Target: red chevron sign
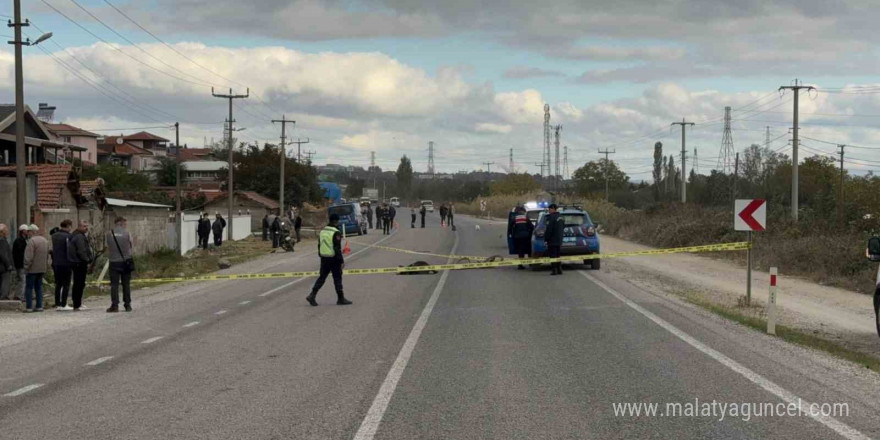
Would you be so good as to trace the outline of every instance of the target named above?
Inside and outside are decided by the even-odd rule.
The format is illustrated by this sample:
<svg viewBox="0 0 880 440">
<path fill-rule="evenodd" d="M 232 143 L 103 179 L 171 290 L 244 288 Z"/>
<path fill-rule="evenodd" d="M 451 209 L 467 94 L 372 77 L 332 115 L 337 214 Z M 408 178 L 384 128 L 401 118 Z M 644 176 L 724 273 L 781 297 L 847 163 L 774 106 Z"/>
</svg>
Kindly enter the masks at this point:
<svg viewBox="0 0 880 440">
<path fill-rule="evenodd" d="M 736 231 L 764 231 L 766 227 L 766 200 L 762 199 L 737 199 L 735 202 L 735 209 L 734 226 Z"/>
</svg>

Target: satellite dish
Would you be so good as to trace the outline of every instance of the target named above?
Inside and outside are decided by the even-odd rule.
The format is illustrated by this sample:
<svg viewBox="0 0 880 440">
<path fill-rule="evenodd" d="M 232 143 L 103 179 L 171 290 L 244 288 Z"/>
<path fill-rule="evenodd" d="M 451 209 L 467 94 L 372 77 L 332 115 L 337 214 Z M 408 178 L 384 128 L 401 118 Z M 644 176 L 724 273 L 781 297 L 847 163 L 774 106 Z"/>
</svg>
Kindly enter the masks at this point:
<svg viewBox="0 0 880 440">
<path fill-rule="evenodd" d="M 116 140 L 117 145 L 121 145 L 125 142 L 124 141 L 122 137 L 118 137 Z"/>
</svg>

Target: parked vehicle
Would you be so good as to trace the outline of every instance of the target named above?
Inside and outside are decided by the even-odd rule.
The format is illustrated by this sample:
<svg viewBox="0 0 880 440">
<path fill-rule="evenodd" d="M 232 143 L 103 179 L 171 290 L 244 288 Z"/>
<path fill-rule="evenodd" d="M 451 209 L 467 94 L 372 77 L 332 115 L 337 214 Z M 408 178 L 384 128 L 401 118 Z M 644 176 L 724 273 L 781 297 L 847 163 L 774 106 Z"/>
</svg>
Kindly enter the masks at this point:
<svg viewBox="0 0 880 440">
<path fill-rule="evenodd" d="M 875 325 L 879 337 L 880 335 L 880 266 L 878 266 L 877 276 L 875 282 L 875 290 L 873 298 L 873 303 L 875 315 Z M 880 237 L 874 236 L 869 239 L 866 248 L 866 257 L 873 262 L 880 262 Z"/>
<path fill-rule="evenodd" d="M 600 253 L 600 244 L 597 231 L 598 225 L 593 223 L 587 212 L 578 206 L 560 206 L 559 211 L 560 215 L 565 221 L 565 227 L 563 233 L 563 242 L 560 255 L 590 255 Z M 532 257 L 540 257 L 546 255 L 547 250 L 544 240 L 544 233 L 546 229 L 546 219 L 550 212 L 542 210 L 539 215 L 532 239 Z M 585 259 L 584 264 L 590 265 L 592 269 L 600 269 L 600 259 Z"/>
<path fill-rule="evenodd" d="M 294 252 L 295 242 L 290 233 L 292 225 L 291 225 L 289 220 L 281 220 L 281 228 L 279 238 L 279 243 L 281 248 L 288 252 Z"/>
<path fill-rule="evenodd" d="M 434 212 L 434 206 L 433 201 L 429 200 L 422 200 L 421 202 L 421 206 L 425 207 L 426 211 L 432 213 Z"/>
<path fill-rule="evenodd" d="M 527 202 L 524 206 L 526 210 L 526 214 L 528 219 L 534 224 L 536 223 L 541 212 L 546 211 L 549 203 L 545 202 L 533 202 Z"/>
<path fill-rule="evenodd" d="M 400 202 L 398 197 L 391 197 L 390 202 L 389 202 L 391 206 L 395 206 L 393 207 L 398 208 L 400 207 Z"/>
<path fill-rule="evenodd" d="M 347 234 L 366 235 L 368 231 L 368 225 L 367 220 L 362 213 L 358 203 L 349 203 L 333 205 L 328 208 L 328 215 L 332 214 L 336 214 L 340 217 L 339 224 L 339 230 Z"/>
</svg>

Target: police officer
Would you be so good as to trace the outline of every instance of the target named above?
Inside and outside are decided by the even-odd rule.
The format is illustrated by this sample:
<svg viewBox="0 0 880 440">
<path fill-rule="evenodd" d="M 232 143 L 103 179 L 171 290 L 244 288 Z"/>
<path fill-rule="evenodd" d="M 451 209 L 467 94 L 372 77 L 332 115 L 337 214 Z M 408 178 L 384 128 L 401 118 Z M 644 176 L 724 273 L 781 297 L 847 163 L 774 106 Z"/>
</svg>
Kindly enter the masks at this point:
<svg viewBox="0 0 880 440">
<path fill-rule="evenodd" d="M 551 258 L 559 258 L 563 240 L 564 224 L 564 219 L 559 215 L 556 203 L 549 205 L 549 210 L 550 214 L 547 216 L 544 240 L 547 246 L 547 256 Z M 562 275 L 561 262 L 555 262 L 551 264 L 551 275 Z"/>
<path fill-rule="evenodd" d="M 421 223 L 421 228 L 425 228 L 425 219 L 426 213 L 427 211 L 425 206 L 423 205 L 422 205 L 419 212 L 420 213 Z"/>
<path fill-rule="evenodd" d="M 337 229 L 339 218 L 338 214 L 331 214 L 329 217 L 329 224 L 320 232 L 319 237 L 320 272 L 311 292 L 306 298 L 311 306 L 317 306 L 316 297 L 317 293 L 323 285 L 328 275 L 332 273 L 334 283 L 337 296 L 337 305 L 349 305 L 353 303 L 344 297 L 342 278 L 342 273 L 344 266 L 343 254 L 341 248 L 342 236 L 341 232 Z"/>
<path fill-rule="evenodd" d="M 513 240 L 513 249 L 518 255 L 519 259 L 523 259 L 526 256 L 531 257 L 531 238 L 534 227 L 527 217 L 525 209 L 519 205 L 512 220 L 508 227 L 508 236 Z M 524 266 L 520 264 L 518 267 L 519 270 L 525 270 Z"/>
<path fill-rule="evenodd" d="M 392 215 L 391 211 L 387 204 L 382 204 L 382 220 L 383 234 L 386 235 L 390 234 L 391 229 Z"/>
</svg>

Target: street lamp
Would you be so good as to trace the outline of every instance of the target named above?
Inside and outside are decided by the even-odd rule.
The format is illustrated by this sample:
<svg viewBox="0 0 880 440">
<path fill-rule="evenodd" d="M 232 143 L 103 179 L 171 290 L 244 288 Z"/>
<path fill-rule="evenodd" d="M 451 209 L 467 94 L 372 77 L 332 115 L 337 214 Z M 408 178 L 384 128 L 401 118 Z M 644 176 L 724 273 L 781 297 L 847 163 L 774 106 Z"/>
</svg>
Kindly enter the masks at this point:
<svg viewBox="0 0 880 440">
<path fill-rule="evenodd" d="M 52 37 L 52 33 L 45 33 L 32 43 L 29 39 L 22 41 L 22 27 L 30 26 L 29 21 L 21 21 L 21 4 L 20 0 L 13 0 L 14 16 L 8 23 L 8 27 L 14 28 L 14 40 L 7 43 L 14 45 L 15 57 L 16 121 L 16 216 L 18 225 L 28 223 L 29 219 L 27 201 L 26 178 L 26 164 L 25 125 L 22 47 L 36 45 L 45 41 Z"/>
</svg>

